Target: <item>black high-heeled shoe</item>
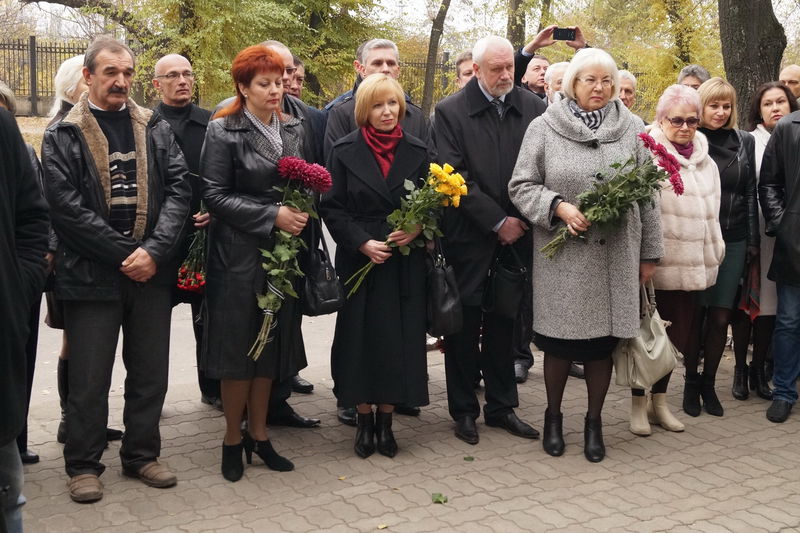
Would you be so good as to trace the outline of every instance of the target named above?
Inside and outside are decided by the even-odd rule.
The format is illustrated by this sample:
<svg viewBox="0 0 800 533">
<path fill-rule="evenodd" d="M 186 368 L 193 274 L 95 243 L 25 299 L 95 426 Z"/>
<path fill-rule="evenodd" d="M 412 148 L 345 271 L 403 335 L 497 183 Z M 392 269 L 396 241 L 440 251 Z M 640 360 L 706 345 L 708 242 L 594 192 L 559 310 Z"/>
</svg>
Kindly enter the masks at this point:
<svg viewBox="0 0 800 533">
<path fill-rule="evenodd" d="M 277 453 L 269 440 L 261 441 L 257 441 L 252 438 L 248 432 L 243 431 L 242 442 L 246 456 L 247 464 L 252 464 L 252 454 L 255 453 L 264 463 L 269 469 L 277 471 L 292 471 L 294 467 L 293 463 L 289 460 Z"/>
<path fill-rule="evenodd" d="M 222 452 L 221 472 L 224 478 L 229 481 L 234 482 L 238 481 L 243 475 L 244 466 L 242 460 L 243 443 L 232 445 L 226 445 L 223 441 Z"/>
</svg>

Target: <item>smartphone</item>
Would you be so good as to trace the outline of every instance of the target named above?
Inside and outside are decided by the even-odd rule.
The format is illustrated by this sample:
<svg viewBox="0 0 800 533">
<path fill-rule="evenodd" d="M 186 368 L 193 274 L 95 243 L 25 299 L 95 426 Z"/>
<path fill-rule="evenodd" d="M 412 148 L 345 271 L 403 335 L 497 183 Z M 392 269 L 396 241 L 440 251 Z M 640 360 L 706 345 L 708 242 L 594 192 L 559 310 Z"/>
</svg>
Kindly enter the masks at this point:
<svg viewBox="0 0 800 533">
<path fill-rule="evenodd" d="M 576 30 L 567 28 L 556 28 L 553 33 L 553 39 L 558 40 L 567 41 L 571 41 L 575 40 L 576 36 Z"/>
</svg>

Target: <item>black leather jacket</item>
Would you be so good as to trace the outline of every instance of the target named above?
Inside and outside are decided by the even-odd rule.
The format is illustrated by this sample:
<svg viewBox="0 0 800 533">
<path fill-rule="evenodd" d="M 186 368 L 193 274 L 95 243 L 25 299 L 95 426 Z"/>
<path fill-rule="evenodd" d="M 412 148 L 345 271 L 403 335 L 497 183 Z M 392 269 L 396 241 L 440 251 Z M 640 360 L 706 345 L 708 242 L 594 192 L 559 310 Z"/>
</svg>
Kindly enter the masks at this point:
<svg viewBox="0 0 800 533">
<path fill-rule="evenodd" d="M 767 235 L 776 237 L 774 252 L 768 276 L 770 280 L 794 286 L 800 286 L 800 149 L 800 111 L 796 111 L 780 120 L 773 131 L 763 157 L 758 190 L 762 209 L 766 222 L 765 231 Z"/>
<path fill-rule="evenodd" d="M 747 245 L 753 247 L 757 247 L 760 241 L 755 154 L 755 141 L 751 134 L 737 129 L 736 133 L 739 141 L 739 146 L 736 159 L 731 165 L 738 165 L 738 172 L 727 174 L 736 176 L 736 180 L 723 181 L 721 185 L 721 201 L 719 217 L 720 226 L 723 236 L 726 240 L 732 239 L 737 241 L 746 237 Z M 719 172 L 722 177 L 726 169 L 720 168 Z M 742 233 L 745 228 L 746 234 Z"/>
<path fill-rule="evenodd" d="M 146 128 L 148 179 L 148 208 L 145 231 L 141 242 L 121 234 L 112 228 L 108 223 L 109 210 L 95 165 L 84 134 L 75 124 L 63 121 L 49 127 L 45 133 L 43 143 L 44 190 L 51 209 L 52 223 L 59 239 L 56 261 L 56 293 L 59 299 L 94 300 L 114 300 L 119 298 L 120 264 L 138 247 L 143 247 L 157 264 L 157 273 L 149 283 L 168 285 L 175 284 L 179 260 L 176 256 L 187 221 L 191 192 L 186 163 L 168 123 L 161 119 L 151 119 Z"/>
</svg>

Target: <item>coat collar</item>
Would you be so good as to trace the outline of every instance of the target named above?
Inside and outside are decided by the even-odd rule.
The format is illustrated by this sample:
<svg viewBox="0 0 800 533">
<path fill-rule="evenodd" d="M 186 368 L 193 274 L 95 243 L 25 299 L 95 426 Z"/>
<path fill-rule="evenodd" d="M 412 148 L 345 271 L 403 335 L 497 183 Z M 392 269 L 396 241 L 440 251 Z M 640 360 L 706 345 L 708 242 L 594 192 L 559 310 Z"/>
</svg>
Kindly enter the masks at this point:
<svg viewBox="0 0 800 533">
<path fill-rule="evenodd" d="M 189 116 L 189 120 L 203 126 L 207 126 L 210 118 L 210 112 L 207 111 L 193 103 L 189 103 L 190 109 Z M 153 117 L 163 118 L 165 116 L 163 111 L 164 103 L 160 102 L 153 111 Z"/>
<path fill-rule="evenodd" d="M 302 126 L 300 120 L 282 113 L 281 132 L 281 137 L 283 141 L 283 151 L 280 155 L 275 151 L 271 150 L 262 134 L 256 130 L 244 114 L 240 112 L 225 116 L 222 120 L 223 127 L 227 130 L 243 132 L 244 137 L 253 150 L 269 161 L 276 165 L 281 157 L 288 156 L 300 157 L 300 143 Z"/>
<path fill-rule="evenodd" d="M 647 132 L 659 143 L 665 146 L 670 153 L 674 155 L 683 168 L 692 165 L 699 165 L 708 156 L 709 150 L 708 140 L 702 132 L 698 131 L 696 132 L 693 140 L 694 148 L 693 152 L 689 159 L 684 157 L 679 154 L 672 143 L 668 140 L 658 124 L 654 123 L 647 127 Z"/>
<path fill-rule="evenodd" d="M 613 143 L 622 138 L 632 127 L 637 127 L 640 132 L 642 125 L 640 119 L 634 117 L 619 99 L 612 100 L 606 107 L 603 122 L 599 128 L 593 132 L 569 109 L 569 99 L 565 98 L 548 106 L 546 112 L 542 115 L 545 122 L 559 134 L 575 142 L 584 143 L 598 142 L 603 143 Z"/>
<path fill-rule="evenodd" d="M 386 178 L 384 179 L 373 154 L 366 143 L 360 129 L 343 139 L 351 139 L 350 143 L 341 150 L 341 161 L 355 176 L 372 189 L 387 202 L 389 206 L 395 207 L 397 195 L 396 191 L 403 188 L 405 182 L 426 158 L 425 146 L 405 133 L 399 142 L 393 163 Z"/>
</svg>

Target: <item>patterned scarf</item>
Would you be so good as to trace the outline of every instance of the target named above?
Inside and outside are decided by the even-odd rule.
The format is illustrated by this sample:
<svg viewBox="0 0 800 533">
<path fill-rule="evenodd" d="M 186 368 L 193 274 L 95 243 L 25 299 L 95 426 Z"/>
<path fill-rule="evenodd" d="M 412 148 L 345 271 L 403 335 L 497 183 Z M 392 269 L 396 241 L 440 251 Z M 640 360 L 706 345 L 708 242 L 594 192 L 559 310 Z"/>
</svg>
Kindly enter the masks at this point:
<svg viewBox="0 0 800 533">
<path fill-rule="evenodd" d="M 360 129 L 367 144 L 374 156 L 385 179 L 387 177 L 393 161 L 398 143 L 403 136 L 402 127 L 398 124 L 391 132 L 380 132 L 370 125 L 364 126 Z"/>
<path fill-rule="evenodd" d="M 603 108 L 593 111 L 585 111 L 573 100 L 569 100 L 568 104 L 570 109 L 575 116 L 581 119 L 590 130 L 595 131 L 599 128 L 602 123 L 604 116 L 604 110 Z"/>
<path fill-rule="evenodd" d="M 278 116 L 278 112 L 273 113 L 272 117 L 269 124 L 264 123 L 244 106 L 243 109 L 245 115 L 262 135 L 268 140 L 270 145 L 274 146 L 278 154 L 283 153 L 283 142 L 280 133 L 280 122 Z"/>
</svg>

